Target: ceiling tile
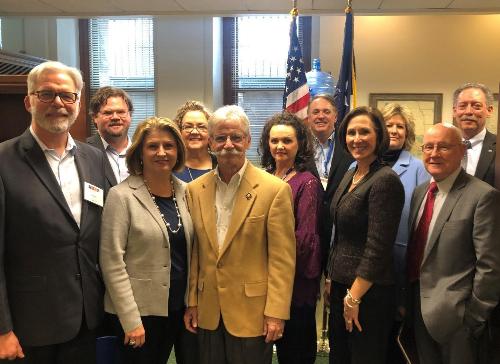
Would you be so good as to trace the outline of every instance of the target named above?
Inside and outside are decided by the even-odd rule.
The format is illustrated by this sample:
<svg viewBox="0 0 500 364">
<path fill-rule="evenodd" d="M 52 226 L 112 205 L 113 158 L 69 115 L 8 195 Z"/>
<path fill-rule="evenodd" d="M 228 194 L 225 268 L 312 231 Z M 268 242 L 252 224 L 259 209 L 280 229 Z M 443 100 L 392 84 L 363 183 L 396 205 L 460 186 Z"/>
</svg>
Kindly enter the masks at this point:
<svg viewBox="0 0 500 364">
<path fill-rule="evenodd" d="M 424 9 L 422 10 L 431 9 L 444 9 L 450 2 L 450 0 L 407 0 L 403 1 L 399 0 L 384 0 L 381 5 L 380 10 L 415 10 Z"/>
</svg>

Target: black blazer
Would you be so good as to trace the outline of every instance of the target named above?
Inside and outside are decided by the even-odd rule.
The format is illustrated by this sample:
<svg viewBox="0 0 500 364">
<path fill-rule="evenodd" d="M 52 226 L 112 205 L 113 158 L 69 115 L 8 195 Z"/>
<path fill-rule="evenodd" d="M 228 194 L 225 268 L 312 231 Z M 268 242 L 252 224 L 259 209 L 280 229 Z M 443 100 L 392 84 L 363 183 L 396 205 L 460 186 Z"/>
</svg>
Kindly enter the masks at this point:
<svg viewBox="0 0 500 364">
<path fill-rule="evenodd" d="M 370 171 L 364 179 L 352 191 L 348 191 L 355 169 L 348 171 L 341 182 L 333 198 L 331 206 L 331 213 L 335 227 L 335 233 L 334 242 L 329 259 L 328 269 L 330 278 L 336 282 L 351 285 L 354 279 L 358 276 L 377 284 L 394 284 L 393 249 L 398 229 L 401 214 L 404 203 L 404 188 L 398 176 L 390 167 L 381 165 L 377 160 L 370 167 Z"/>
<path fill-rule="evenodd" d="M 325 268 L 330 247 L 331 235 L 332 227 L 333 223 L 332 218 L 330 215 L 330 207 L 333 196 L 349 167 L 354 160 L 350 154 L 346 151 L 344 149 L 338 139 L 337 133 L 335 133 L 334 151 L 330 168 L 328 181 L 325 193 L 323 197 L 321 213 L 322 218 L 322 222 L 320 226 L 320 235 L 323 260 L 323 266 Z"/>
<path fill-rule="evenodd" d="M 495 171 L 496 142 L 496 135 L 488 131 L 486 133 L 475 174 L 474 176 L 480 179 L 494 187 Z"/>
<path fill-rule="evenodd" d="M 98 132 L 96 134 L 88 138 L 87 138 L 86 142 L 100 150 L 104 156 L 104 169 L 106 181 L 106 191 L 117 184 L 117 181 L 113 170 L 108 158 L 101 138 Z"/>
<path fill-rule="evenodd" d="M 84 315 L 88 327 L 92 329 L 97 327 L 103 315 L 103 285 L 98 264 L 98 250 L 102 208 L 83 199 L 84 181 L 104 189 L 103 156 L 98 150 L 83 143 L 77 142 L 75 160 L 82 188 L 82 207 L 80 228 L 76 222 L 42 150 L 28 129 L 20 136 L 0 144 L 0 334 L 13 330 L 22 345 L 35 346 L 50 345 L 67 341 L 75 337 L 79 331 Z"/>
</svg>

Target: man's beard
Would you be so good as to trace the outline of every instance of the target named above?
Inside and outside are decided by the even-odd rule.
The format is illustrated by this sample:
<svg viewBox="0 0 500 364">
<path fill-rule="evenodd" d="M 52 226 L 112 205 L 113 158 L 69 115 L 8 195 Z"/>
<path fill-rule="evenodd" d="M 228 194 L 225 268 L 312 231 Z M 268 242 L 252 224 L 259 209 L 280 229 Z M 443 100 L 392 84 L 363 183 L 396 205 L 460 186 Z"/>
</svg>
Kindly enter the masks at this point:
<svg viewBox="0 0 500 364">
<path fill-rule="evenodd" d="M 51 112 L 52 114 L 57 113 L 57 116 L 46 117 L 42 112 L 38 112 L 35 107 L 32 111 L 32 116 L 37 124 L 43 129 L 49 132 L 54 133 L 60 133 L 67 132 L 70 128 L 75 122 L 77 117 L 77 113 L 68 113 L 65 109 L 64 113 L 59 110 L 55 110 Z"/>
</svg>

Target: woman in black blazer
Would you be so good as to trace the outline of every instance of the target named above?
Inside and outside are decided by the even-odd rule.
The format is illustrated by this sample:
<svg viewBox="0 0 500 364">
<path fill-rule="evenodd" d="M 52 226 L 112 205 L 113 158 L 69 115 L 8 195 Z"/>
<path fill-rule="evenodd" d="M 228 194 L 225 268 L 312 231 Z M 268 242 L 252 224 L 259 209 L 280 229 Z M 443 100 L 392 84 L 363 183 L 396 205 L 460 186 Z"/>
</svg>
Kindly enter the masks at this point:
<svg viewBox="0 0 500 364">
<path fill-rule="evenodd" d="M 388 148 L 389 140 L 383 117 L 379 110 L 366 107 L 360 107 L 353 110 L 345 117 L 338 130 L 339 141 L 357 162 L 357 166 L 346 173 L 333 198 L 331 205 L 331 215 L 334 221 L 334 233 L 328 263 L 328 275 L 326 289 L 330 299 L 331 308 L 330 325 L 330 363 L 340 364 L 345 363 L 384 363 L 387 350 L 387 342 L 394 315 L 395 305 L 394 273 L 393 262 L 393 249 L 404 201 L 404 190 L 399 178 L 389 166 L 385 166 L 381 161 L 381 157 Z"/>
</svg>

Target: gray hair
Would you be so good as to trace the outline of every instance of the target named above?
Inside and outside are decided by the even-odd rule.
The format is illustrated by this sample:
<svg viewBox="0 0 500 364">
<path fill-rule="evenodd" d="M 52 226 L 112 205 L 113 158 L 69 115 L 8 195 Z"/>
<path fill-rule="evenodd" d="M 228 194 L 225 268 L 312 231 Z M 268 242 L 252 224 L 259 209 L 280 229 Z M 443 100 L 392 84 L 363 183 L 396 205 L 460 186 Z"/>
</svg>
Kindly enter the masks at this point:
<svg viewBox="0 0 500 364">
<path fill-rule="evenodd" d="M 60 62 L 54 61 L 48 61 L 38 65 L 31 70 L 28 75 L 27 82 L 28 90 L 28 94 L 34 92 L 40 77 L 46 73 L 65 73 L 70 76 L 75 84 L 77 93 L 80 93 L 83 87 L 83 81 L 81 71 L 76 68 L 68 66 Z"/>
<path fill-rule="evenodd" d="M 210 137 L 213 137 L 213 133 L 215 128 L 218 123 L 228 120 L 234 120 L 239 121 L 246 136 L 250 135 L 250 126 L 248 117 L 245 112 L 240 106 L 234 105 L 226 105 L 216 110 L 208 120 L 208 132 Z"/>
<path fill-rule="evenodd" d="M 473 82 L 469 82 L 462 85 L 455 90 L 453 94 L 453 106 L 456 106 L 458 99 L 459 94 L 463 91 L 467 89 L 477 89 L 481 90 L 484 94 L 486 99 L 487 107 L 489 107 L 493 105 L 494 101 L 494 97 L 492 91 L 485 85 L 481 83 Z"/>
</svg>

